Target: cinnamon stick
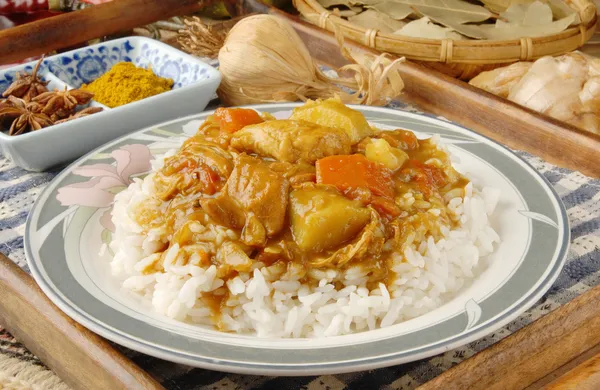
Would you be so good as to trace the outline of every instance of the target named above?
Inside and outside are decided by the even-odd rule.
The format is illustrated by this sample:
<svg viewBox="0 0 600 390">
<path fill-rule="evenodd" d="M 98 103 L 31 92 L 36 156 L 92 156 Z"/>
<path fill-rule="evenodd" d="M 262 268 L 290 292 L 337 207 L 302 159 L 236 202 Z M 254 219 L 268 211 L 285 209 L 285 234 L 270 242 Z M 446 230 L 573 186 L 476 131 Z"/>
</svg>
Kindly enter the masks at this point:
<svg viewBox="0 0 600 390">
<path fill-rule="evenodd" d="M 13 63 L 22 59 L 41 55 L 59 49 L 71 46 L 107 35 L 128 30 L 160 20 L 197 11 L 207 5 L 211 4 L 215 0 L 115 0 L 78 11 L 58 15 L 4 30 L 0 30 L 0 65 Z"/>
</svg>

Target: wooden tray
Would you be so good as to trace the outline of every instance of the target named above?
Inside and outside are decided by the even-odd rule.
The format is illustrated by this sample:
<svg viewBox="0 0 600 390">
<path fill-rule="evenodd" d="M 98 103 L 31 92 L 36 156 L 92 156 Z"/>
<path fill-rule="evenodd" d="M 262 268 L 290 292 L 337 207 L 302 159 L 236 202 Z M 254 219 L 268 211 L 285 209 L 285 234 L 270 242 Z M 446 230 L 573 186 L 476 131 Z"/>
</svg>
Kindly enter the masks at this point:
<svg viewBox="0 0 600 390">
<path fill-rule="evenodd" d="M 596 375 L 600 359 L 597 355 L 600 338 L 600 286 L 444 373 L 427 385 L 423 389 L 502 388 L 540 387 L 549 384 L 550 388 L 566 388 L 585 379 L 589 388 L 600 388 Z M 418 105 L 423 109 L 453 120 L 512 147 L 530 152 L 558 165 L 581 171 L 591 176 L 600 177 L 600 164 L 596 163 L 600 154 L 600 137 L 583 131 L 527 109 L 411 62 L 405 62 L 400 70 L 407 86 L 401 100 Z M 79 371 L 81 359 L 86 359 L 84 366 L 99 365 L 116 389 L 128 382 L 127 388 L 135 388 L 130 381 L 135 368 L 121 358 L 108 359 L 97 351 L 107 349 L 106 343 L 88 332 L 72 340 L 75 344 L 68 348 L 75 352 L 53 357 L 51 343 L 40 343 L 40 338 L 54 341 L 57 333 L 72 335 L 83 328 L 49 311 L 57 310 L 28 282 L 20 282 L 5 269 L 1 273 L 5 286 L 14 286 L 4 290 L 5 295 L 14 294 L 14 299 L 5 300 L 6 305 L 0 308 L 0 319 L 53 369 L 76 386 L 102 387 L 103 381 L 94 382 L 95 378 Z M 17 29 L 1 37 L 10 42 L 26 33 L 37 39 L 36 44 L 26 47 L 30 55 L 39 54 L 48 42 L 55 48 L 89 39 L 95 34 L 102 35 L 109 33 L 106 23 L 96 16 L 91 30 L 85 23 L 94 11 L 90 10 L 73 18 L 66 17 L 34 24 L 36 31 L 27 28 Z M 346 64 L 332 35 L 292 16 L 252 0 L 245 0 L 237 4 L 239 14 L 257 12 L 276 14 L 289 20 L 306 43 L 312 55 L 322 63 L 337 67 Z M 166 8 L 194 7 L 192 0 L 165 0 L 164 7 L 154 0 L 121 0 L 109 3 L 102 8 L 105 21 L 119 17 L 116 7 L 126 3 L 151 6 L 144 20 L 153 21 L 153 15 L 167 16 Z M 133 27 L 136 17 L 127 13 L 125 22 L 109 24 L 112 32 Z M 0 46 L 0 51 L 17 59 L 27 56 L 14 46 Z M 151 378 L 135 373 L 141 386 L 147 388 L 160 388 Z M 347 44 L 353 51 L 364 54 L 380 54 L 349 40 Z M 50 329 L 53 333 L 37 332 L 24 326 L 32 320 L 38 329 Z M 53 26 L 51 38 L 44 34 L 44 27 Z M 63 324 L 58 330 L 47 323 Z M 29 296 L 33 304 L 21 304 Z M 73 32 L 77 29 L 84 32 L 80 36 Z M 91 341 L 81 342 L 81 336 Z"/>
</svg>

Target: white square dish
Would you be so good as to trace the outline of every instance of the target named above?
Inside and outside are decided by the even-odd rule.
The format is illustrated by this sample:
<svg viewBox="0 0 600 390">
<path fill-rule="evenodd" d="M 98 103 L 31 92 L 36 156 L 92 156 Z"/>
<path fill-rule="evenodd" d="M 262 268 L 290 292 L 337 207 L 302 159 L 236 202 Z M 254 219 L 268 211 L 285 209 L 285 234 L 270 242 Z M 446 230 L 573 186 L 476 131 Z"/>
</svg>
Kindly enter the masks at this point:
<svg viewBox="0 0 600 390">
<path fill-rule="evenodd" d="M 38 73 L 41 78 L 50 82 L 48 88 L 77 88 L 98 78 L 118 62 L 131 62 L 140 67 L 150 67 L 159 76 L 173 79 L 174 85 L 170 91 L 111 109 L 106 107 L 102 112 L 14 137 L 0 131 L 0 151 L 22 168 L 34 171 L 41 171 L 73 160 L 101 145 L 124 134 L 164 121 L 201 112 L 213 96 L 220 82 L 220 73 L 204 62 L 179 50 L 155 40 L 142 37 L 127 37 L 90 46 L 46 58 L 42 62 Z M 0 93 L 4 92 L 15 78 L 17 72 L 32 72 L 37 62 L 31 62 L 0 71 Z M 92 100 L 91 105 L 104 106 Z"/>
</svg>

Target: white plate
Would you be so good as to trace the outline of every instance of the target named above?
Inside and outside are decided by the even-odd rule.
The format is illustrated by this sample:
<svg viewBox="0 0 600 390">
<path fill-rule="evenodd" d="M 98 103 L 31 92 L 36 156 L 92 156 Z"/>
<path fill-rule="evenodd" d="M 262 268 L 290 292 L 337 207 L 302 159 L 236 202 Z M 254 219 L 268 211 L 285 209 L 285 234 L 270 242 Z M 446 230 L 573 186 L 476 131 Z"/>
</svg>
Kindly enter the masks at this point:
<svg viewBox="0 0 600 390">
<path fill-rule="evenodd" d="M 131 348 L 160 358 L 195 366 L 230 372 L 276 375 L 311 375 L 362 370 L 408 362 L 441 353 L 479 338 L 510 322 L 538 300 L 559 274 L 566 256 L 569 240 L 569 230 L 565 210 L 557 195 L 543 177 L 508 149 L 473 132 L 453 124 L 426 116 L 387 109 L 357 106 L 376 126 L 409 129 L 424 135 L 439 134 L 477 185 L 499 188 L 502 194 L 492 224 L 502 239 L 491 265 L 474 282 L 448 303 L 422 316 L 390 327 L 351 335 L 317 339 L 265 339 L 219 332 L 170 320 L 142 307 L 119 291 L 108 275 L 108 258 L 97 255 L 110 236 L 101 219 L 110 208 L 112 195 L 99 187 L 97 177 L 113 174 L 114 188 L 128 184 L 129 176 L 146 172 L 149 158 L 176 146 L 181 138 L 194 134 L 207 113 L 166 123 L 131 134 L 98 149 L 68 167 L 42 193 L 29 216 L 26 230 L 25 247 L 31 271 L 45 293 L 72 318 L 104 337 Z M 254 107 L 285 118 L 295 104 L 277 104 Z"/>
</svg>

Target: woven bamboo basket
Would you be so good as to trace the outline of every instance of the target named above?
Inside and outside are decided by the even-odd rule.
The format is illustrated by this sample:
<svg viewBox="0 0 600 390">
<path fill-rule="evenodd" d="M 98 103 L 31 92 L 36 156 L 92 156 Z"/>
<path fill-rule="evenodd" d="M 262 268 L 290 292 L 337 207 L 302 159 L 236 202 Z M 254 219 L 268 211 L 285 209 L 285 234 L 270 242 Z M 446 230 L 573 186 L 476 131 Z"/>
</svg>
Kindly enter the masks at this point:
<svg viewBox="0 0 600 390">
<path fill-rule="evenodd" d="M 456 40 L 448 39 L 440 40 L 405 37 L 381 32 L 376 29 L 368 29 L 355 25 L 324 8 L 315 0 L 293 0 L 295 6 L 301 15 L 310 22 L 329 31 L 335 31 L 334 25 L 348 38 L 380 51 L 399 55 L 419 62 L 457 78 L 468 80 L 482 71 L 519 61 L 531 61 L 547 55 L 558 55 L 575 50 L 582 46 L 593 36 L 597 21 L 597 10 L 593 0 L 566 0 L 579 14 L 582 21 L 580 25 L 569 28 L 561 33 L 535 38 L 524 38 L 513 40 Z"/>
</svg>

